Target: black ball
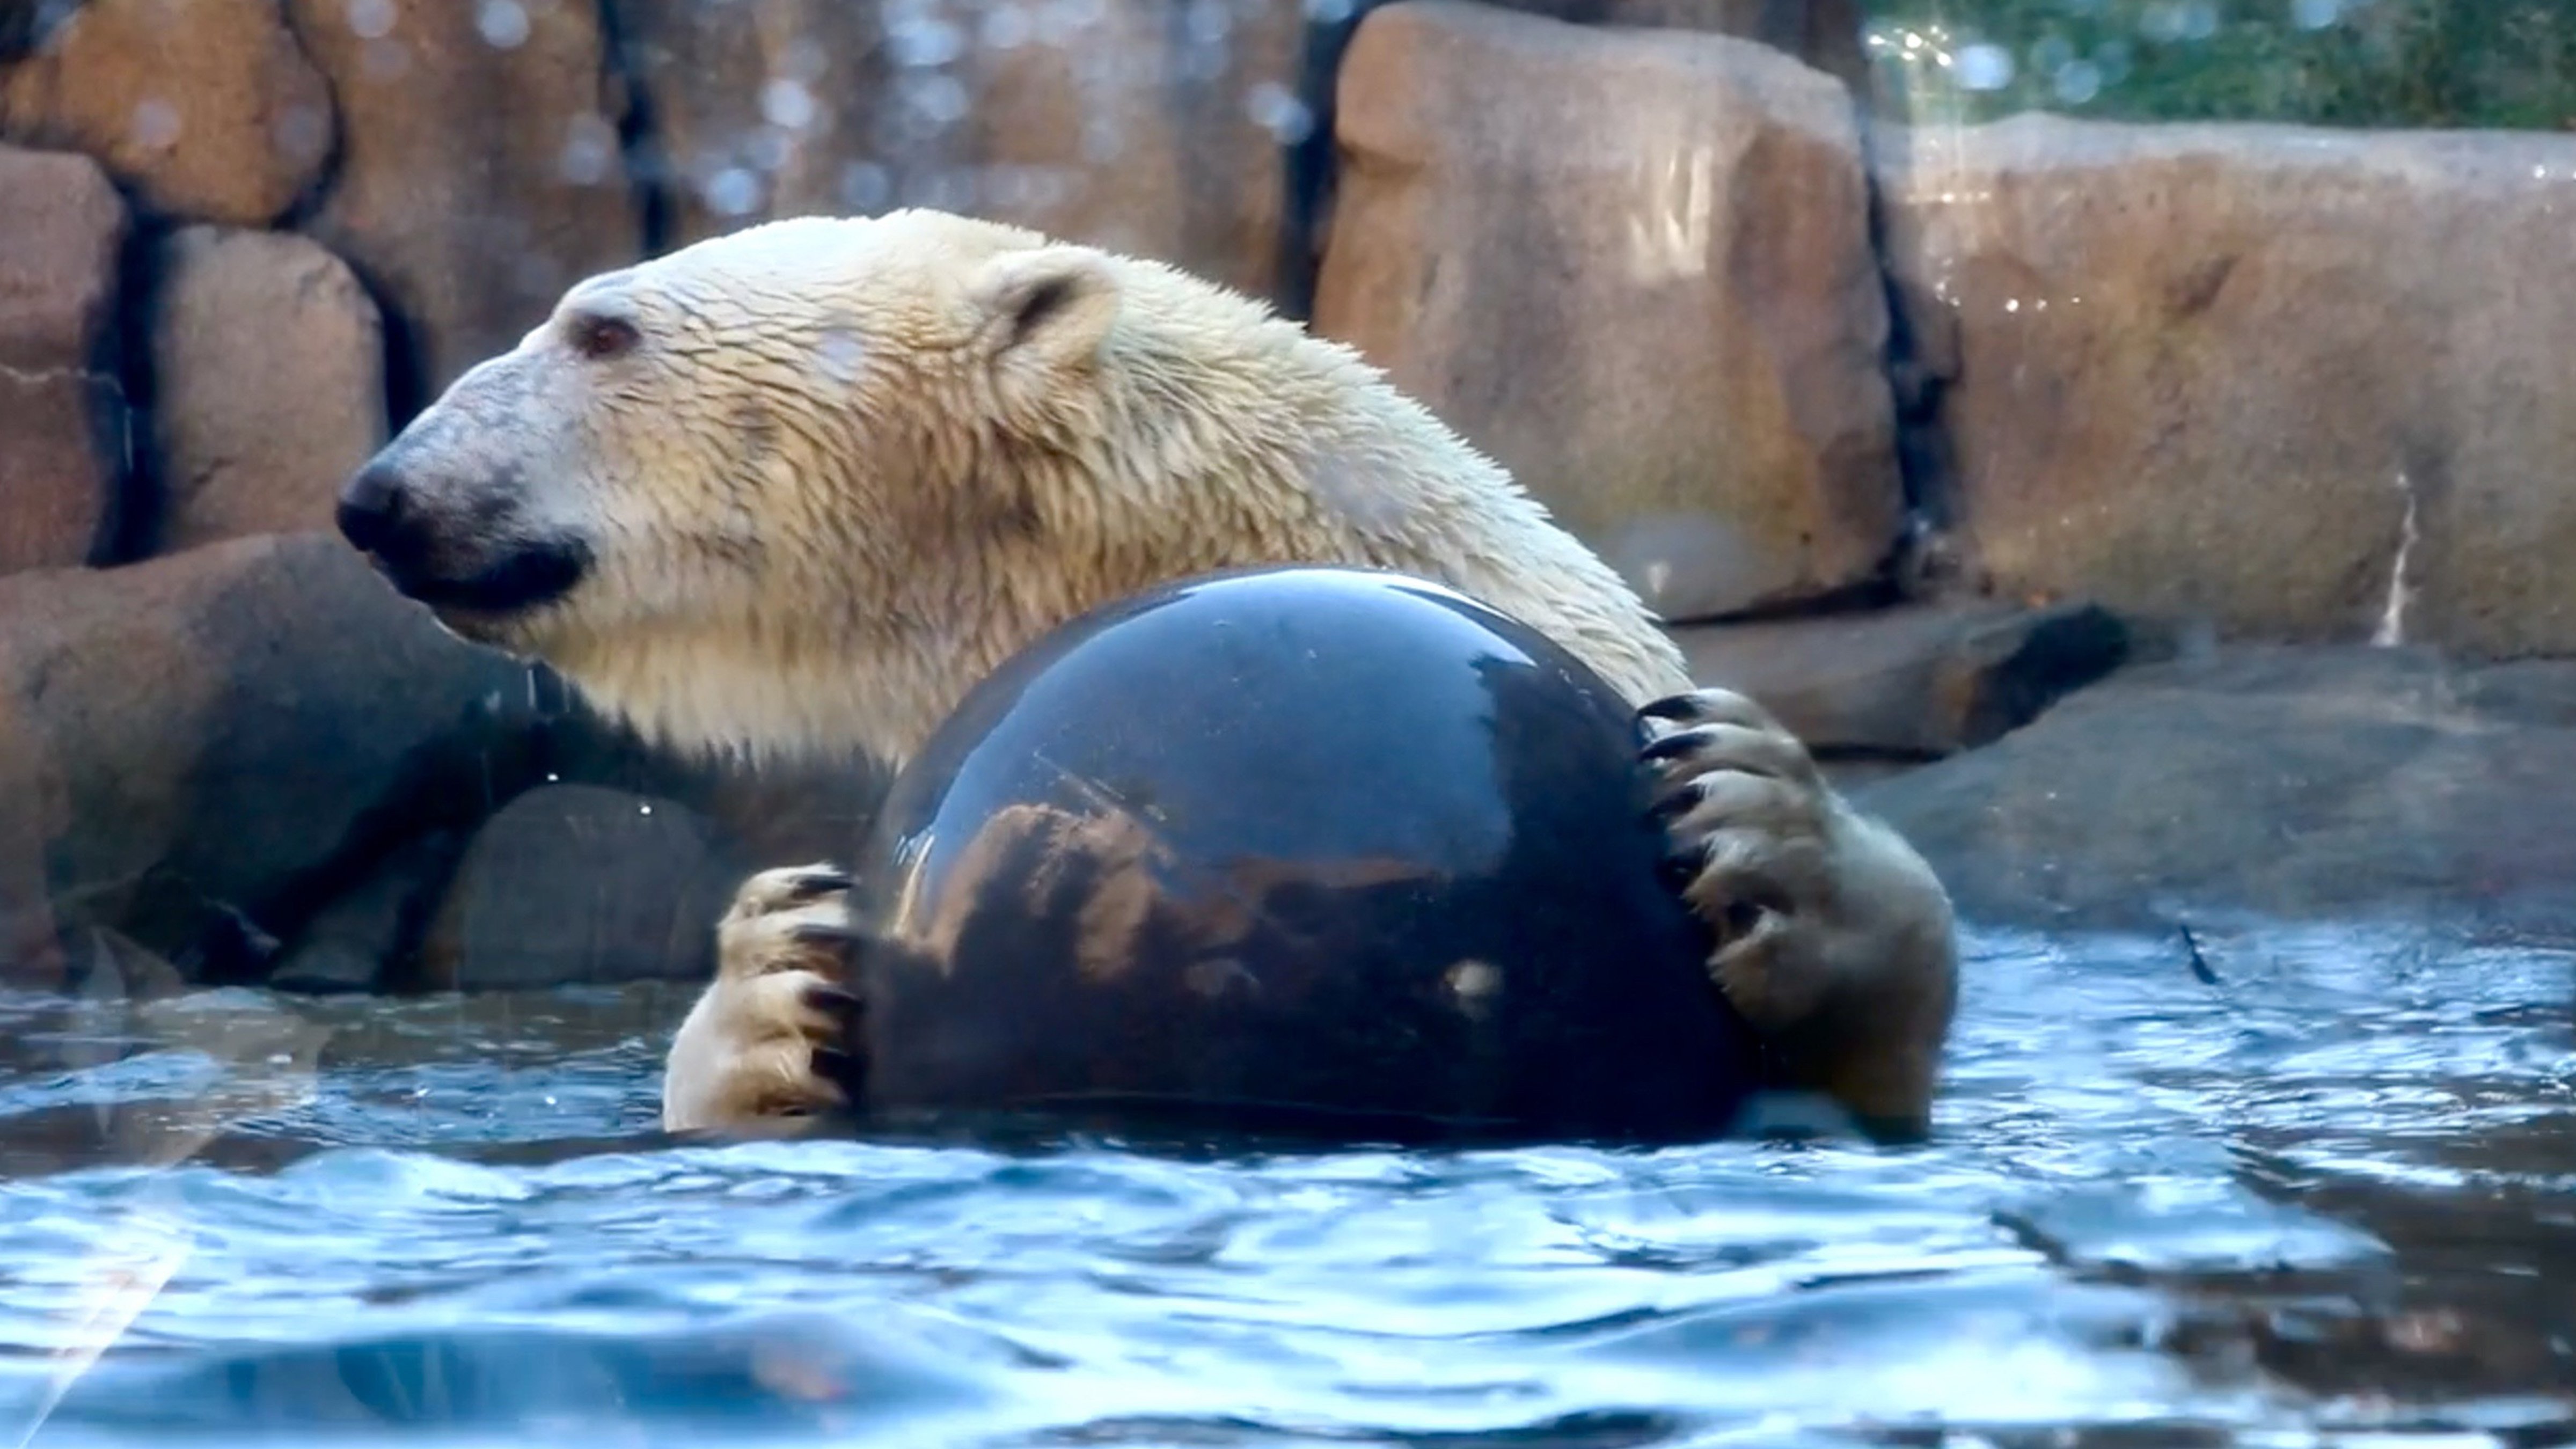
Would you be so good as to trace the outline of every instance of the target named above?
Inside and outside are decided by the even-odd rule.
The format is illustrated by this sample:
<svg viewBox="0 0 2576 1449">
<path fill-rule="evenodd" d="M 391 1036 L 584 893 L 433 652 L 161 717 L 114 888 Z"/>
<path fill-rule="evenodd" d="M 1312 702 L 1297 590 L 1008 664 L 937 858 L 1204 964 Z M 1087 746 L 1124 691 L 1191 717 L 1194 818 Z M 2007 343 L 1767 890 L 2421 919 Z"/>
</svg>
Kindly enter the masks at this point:
<svg viewBox="0 0 2576 1449">
<path fill-rule="evenodd" d="M 1635 753 L 1646 737 L 1632 709 L 1593 670 L 1532 629 L 1443 587 L 1395 574 L 1300 566 L 1220 574 L 1160 587 L 1075 619 L 1030 646 L 977 686 L 898 778 L 858 861 L 857 922 L 879 942 L 862 956 L 864 1098 L 874 1116 L 1001 1111 L 1109 1131 L 1217 1130 L 1375 1141 L 1684 1140 L 1723 1134 L 1754 1084 L 1751 1038 L 1705 976 L 1703 934 L 1659 874 L 1662 845 Z"/>
</svg>

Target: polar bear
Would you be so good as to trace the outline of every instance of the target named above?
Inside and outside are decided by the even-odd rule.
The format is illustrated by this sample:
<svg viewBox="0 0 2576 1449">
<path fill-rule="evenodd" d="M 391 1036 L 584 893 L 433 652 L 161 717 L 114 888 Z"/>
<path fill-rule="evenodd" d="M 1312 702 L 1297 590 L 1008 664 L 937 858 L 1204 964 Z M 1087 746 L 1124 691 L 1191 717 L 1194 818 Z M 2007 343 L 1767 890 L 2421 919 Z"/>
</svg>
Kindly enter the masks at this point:
<svg viewBox="0 0 2576 1449">
<path fill-rule="evenodd" d="M 1355 354 L 1254 302 L 1177 269 L 966 216 L 911 211 L 771 221 L 580 282 L 516 348 L 467 372 L 347 482 L 338 506 L 342 534 L 456 635 L 550 663 L 604 708 L 676 747 L 784 757 L 857 749 L 899 766 L 985 673 L 1048 629 L 1094 606 L 1183 575 L 1268 562 L 1397 569 L 1452 586 L 1547 633 L 1598 669 L 1650 723 L 1643 760 L 1672 840 L 1675 885 L 1711 932 L 1710 979 L 1769 1041 L 1791 1077 L 1881 1135 L 1925 1131 L 1957 985 L 1950 900 L 1917 852 L 1829 789 L 1804 746 L 1751 699 L 1693 683 L 1678 651 L 1632 590 L 1505 473 Z M 835 975 L 848 936 L 845 876 L 827 864 L 766 870 L 746 882 L 718 927 L 718 974 L 674 1036 L 663 1086 L 669 1129 L 737 1129 L 844 1105 L 837 1043 L 857 1002 Z"/>
</svg>

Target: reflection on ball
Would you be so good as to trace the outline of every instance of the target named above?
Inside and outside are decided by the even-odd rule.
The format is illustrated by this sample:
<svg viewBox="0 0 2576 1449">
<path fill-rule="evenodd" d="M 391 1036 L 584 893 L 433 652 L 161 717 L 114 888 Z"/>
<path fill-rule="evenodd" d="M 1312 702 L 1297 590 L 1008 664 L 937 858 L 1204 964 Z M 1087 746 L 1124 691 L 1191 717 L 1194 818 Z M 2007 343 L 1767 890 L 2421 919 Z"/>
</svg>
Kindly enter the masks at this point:
<svg viewBox="0 0 2576 1449">
<path fill-rule="evenodd" d="M 1698 929 L 1658 877 L 1659 842 L 1633 755 L 1644 737 L 1628 706 L 1584 664 L 1533 631 L 1442 587 L 1397 575 L 1320 567 L 1229 573 L 1159 588 L 1070 622 L 1010 661 L 969 696 L 899 779 L 859 860 L 859 923 L 886 942 L 865 959 L 867 1098 L 873 1113 L 1003 1110 L 1110 1131 L 1184 1126 L 1386 1141 L 1673 1140 L 1722 1134 L 1751 1086 L 1749 1038 L 1706 980 Z"/>
</svg>

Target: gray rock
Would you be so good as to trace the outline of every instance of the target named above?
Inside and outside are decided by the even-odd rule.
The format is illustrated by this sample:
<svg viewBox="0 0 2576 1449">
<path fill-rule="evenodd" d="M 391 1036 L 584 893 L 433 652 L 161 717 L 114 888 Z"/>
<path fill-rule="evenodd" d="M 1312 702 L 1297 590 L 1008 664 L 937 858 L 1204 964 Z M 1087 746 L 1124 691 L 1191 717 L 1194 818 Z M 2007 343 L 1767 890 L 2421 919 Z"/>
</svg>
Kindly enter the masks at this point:
<svg viewBox="0 0 2576 1449">
<path fill-rule="evenodd" d="M 308 534 L 235 540 L 112 570 L 35 571 L 0 579 L 0 735 L 12 736 L 9 802 L 0 805 L 0 891 L 42 890 L 42 900 L 0 900 L 0 921 L 44 917 L 56 936 L 76 936 L 91 924 L 118 931 L 209 981 L 256 979 L 270 966 L 266 954 L 320 903 L 344 860 L 369 858 L 406 834 L 479 820 L 512 774 L 502 703 L 524 689 L 524 671 L 494 652 L 463 645 L 394 593 L 336 537 Z"/>
<path fill-rule="evenodd" d="M 703 817 L 677 802 L 579 784 L 555 784 L 523 793 L 490 819 L 475 836 L 438 911 L 421 952 L 421 984 L 434 989 L 530 988 L 657 979 L 703 979 L 713 975 L 713 929 L 740 875 L 718 848 L 714 830 Z"/>
<path fill-rule="evenodd" d="M 2135 667 L 2075 695 L 1997 744 L 1855 790 L 1855 801 L 1905 833 L 1940 872 L 1969 921 L 2040 927 L 2150 928 L 2235 919 L 2360 920 L 2554 937 L 2576 926 L 2576 661 L 2460 664 L 2423 650 L 2253 648 Z"/>
<path fill-rule="evenodd" d="M 1903 757 L 1940 756 L 1983 745 L 2029 722 L 2064 695 L 2101 677 L 2124 661 L 2128 646 L 2126 631 L 2108 612 L 2083 604 L 2033 610 L 1991 601 L 1967 601 L 1754 623 L 1689 627 L 1675 631 L 1696 680 L 1750 694 L 1817 752 Z"/>
</svg>

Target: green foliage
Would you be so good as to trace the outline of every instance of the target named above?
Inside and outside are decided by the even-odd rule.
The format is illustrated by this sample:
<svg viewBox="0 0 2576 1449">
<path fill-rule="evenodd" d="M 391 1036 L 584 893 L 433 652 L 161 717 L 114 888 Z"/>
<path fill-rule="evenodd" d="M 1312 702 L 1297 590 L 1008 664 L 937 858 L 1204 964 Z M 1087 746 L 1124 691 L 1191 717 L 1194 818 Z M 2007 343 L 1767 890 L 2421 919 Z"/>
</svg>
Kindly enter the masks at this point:
<svg viewBox="0 0 2576 1449">
<path fill-rule="evenodd" d="M 1867 7 L 1879 90 L 1896 114 L 1932 119 L 1984 120 L 2028 109 L 2127 120 L 2219 119 L 2300 122 L 2330 125 L 2576 129 L 2576 0 L 1875 0 Z"/>
</svg>

